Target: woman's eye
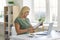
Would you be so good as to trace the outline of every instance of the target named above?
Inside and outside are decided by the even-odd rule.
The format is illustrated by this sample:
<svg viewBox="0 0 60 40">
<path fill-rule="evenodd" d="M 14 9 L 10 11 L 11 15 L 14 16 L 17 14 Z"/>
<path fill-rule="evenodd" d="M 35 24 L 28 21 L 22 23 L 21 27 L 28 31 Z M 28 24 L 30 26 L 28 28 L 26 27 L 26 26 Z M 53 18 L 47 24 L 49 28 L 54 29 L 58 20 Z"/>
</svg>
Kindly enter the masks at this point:
<svg viewBox="0 0 60 40">
<path fill-rule="evenodd" d="M 28 11 L 24 13 L 30 13 Z"/>
</svg>

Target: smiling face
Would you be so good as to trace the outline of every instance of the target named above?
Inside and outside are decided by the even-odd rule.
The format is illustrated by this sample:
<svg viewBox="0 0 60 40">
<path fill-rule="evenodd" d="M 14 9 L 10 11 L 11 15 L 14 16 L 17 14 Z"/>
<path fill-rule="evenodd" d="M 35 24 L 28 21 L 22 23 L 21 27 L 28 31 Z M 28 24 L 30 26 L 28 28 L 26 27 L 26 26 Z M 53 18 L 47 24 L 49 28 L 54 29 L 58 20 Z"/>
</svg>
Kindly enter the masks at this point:
<svg viewBox="0 0 60 40">
<path fill-rule="evenodd" d="M 22 16 L 25 18 L 29 15 L 29 11 L 25 11 L 27 12 L 24 12 Z"/>
<path fill-rule="evenodd" d="M 26 18 L 29 14 L 30 8 L 26 6 L 24 6 L 21 10 L 18 16 L 19 17 Z"/>
</svg>

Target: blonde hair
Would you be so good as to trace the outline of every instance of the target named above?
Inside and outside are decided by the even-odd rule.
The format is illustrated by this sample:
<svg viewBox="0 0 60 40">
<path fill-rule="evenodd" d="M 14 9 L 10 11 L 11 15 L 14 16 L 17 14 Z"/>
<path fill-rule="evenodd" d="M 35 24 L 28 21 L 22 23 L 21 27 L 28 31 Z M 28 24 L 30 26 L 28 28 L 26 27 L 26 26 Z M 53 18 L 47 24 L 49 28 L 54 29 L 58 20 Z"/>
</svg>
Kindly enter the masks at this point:
<svg viewBox="0 0 60 40">
<path fill-rule="evenodd" d="M 21 17 L 25 12 L 30 10 L 30 8 L 26 6 L 22 7 L 22 8 L 18 16 L 19 17 Z"/>
</svg>

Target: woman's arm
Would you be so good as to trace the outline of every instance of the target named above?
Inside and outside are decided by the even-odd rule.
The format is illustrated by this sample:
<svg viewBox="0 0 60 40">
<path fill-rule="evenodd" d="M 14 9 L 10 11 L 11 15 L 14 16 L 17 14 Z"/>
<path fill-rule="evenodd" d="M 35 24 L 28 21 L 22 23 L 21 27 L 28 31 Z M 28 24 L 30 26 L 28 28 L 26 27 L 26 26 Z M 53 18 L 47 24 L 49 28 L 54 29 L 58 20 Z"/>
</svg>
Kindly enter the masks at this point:
<svg viewBox="0 0 60 40">
<path fill-rule="evenodd" d="M 29 29 L 22 29 L 24 30 L 20 29 L 20 27 L 19 23 L 15 23 L 15 27 L 17 34 L 21 34 L 29 31 L 27 30 Z"/>
<path fill-rule="evenodd" d="M 30 29 L 29 27 L 30 33 L 36 32 L 35 31 L 32 25 L 30 25 Z"/>
</svg>

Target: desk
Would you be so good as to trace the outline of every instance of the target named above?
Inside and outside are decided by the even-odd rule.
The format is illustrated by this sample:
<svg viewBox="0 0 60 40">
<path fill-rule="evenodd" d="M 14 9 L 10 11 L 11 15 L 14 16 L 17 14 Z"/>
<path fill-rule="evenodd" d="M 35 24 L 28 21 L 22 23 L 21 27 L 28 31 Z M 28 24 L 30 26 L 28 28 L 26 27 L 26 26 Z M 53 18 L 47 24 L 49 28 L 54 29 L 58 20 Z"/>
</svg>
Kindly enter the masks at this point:
<svg viewBox="0 0 60 40">
<path fill-rule="evenodd" d="M 34 35 L 33 37 L 29 37 L 29 34 L 18 35 L 10 36 L 10 40 L 60 40 L 60 33 L 56 32 L 53 30 L 52 30 L 50 35 Z"/>
</svg>

